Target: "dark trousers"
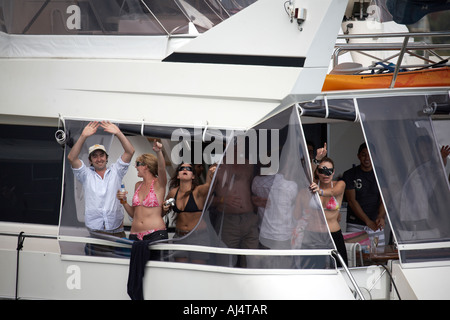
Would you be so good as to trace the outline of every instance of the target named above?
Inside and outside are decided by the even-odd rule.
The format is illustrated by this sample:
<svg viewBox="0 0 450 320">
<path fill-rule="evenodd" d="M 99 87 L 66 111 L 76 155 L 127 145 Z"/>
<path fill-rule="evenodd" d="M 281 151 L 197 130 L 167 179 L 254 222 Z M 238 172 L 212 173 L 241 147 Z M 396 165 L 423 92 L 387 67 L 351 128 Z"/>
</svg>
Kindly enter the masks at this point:
<svg viewBox="0 0 450 320">
<path fill-rule="evenodd" d="M 332 237 L 335 244 L 339 253 L 343 259 L 346 265 L 348 266 L 348 261 L 347 252 L 344 239 L 341 230 L 335 232 L 331 232 Z M 339 261 L 337 261 L 337 266 L 340 267 L 341 265 Z"/>
<path fill-rule="evenodd" d="M 143 278 L 144 276 L 146 263 L 155 256 L 154 253 L 159 254 L 159 252 L 152 253 L 148 247 L 152 243 L 156 241 L 168 239 L 168 235 L 167 230 L 159 230 L 145 236 L 144 236 L 143 240 L 137 240 L 136 236 L 130 234 L 130 240 L 135 240 L 132 245 L 129 269 L 129 273 L 127 287 L 127 292 L 132 300 L 143 300 Z"/>
</svg>

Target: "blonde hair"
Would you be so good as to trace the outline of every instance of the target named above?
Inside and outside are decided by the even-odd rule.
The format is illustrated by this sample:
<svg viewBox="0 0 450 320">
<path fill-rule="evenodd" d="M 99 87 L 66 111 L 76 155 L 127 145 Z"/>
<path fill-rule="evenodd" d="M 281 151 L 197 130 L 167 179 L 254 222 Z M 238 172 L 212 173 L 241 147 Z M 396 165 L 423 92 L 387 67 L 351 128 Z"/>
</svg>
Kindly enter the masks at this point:
<svg viewBox="0 0 450 320">
<path fill-rule="evenodd" d="M 136 161 L 138 161 L 145 164 L 151 173 L 155 176 L 157 176 L 158 172 L 158 161 L 156 156 L 152 154 L 148 154 L 146 153 L 137 157 Z"/>
</svg>

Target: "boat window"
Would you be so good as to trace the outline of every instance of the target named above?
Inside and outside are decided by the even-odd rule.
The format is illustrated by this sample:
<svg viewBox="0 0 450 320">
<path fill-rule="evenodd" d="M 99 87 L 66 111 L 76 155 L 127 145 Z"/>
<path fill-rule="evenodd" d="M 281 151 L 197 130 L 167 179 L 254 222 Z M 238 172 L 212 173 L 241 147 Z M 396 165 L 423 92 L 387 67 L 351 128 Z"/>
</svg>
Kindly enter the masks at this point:
<svg viewBox="0 0 450 320">
<path fill-rule="evenodd" d="M 177 3 L 186 15 L 193 22 L 197 29 L 202 32 L 208 30 L 214 26 L 222 21 L 222 18 L 210 7 L 208 3 L 204 1 L 190 0 L 176 0 Z"/>
<path fill-rule="evenodd" d="M 438 119 L 433 121 L 433 126 L 435 130 L 436 138 L 439 147 L 450 145 L 450 120 L 440 119 Z M 446 175 L 449 179 L 449 184 L 450 182 L 450 157 L 447 157 L 446 162 L 445 168 L 446 170 Z"/>
<path fill-rule="evenodd" d="M 265 122 L 254 129 L 243 133 L 237 132 L 228 145 L 224 156 L 217 170 L 203 217 L 211 227 L 216 243 L 212 245 L 228 248 L 247 249 L 263 249 L 260 255 L 235 256 L 228 260 L 220 262 L 231 266 L 253 268 L 324 268 L 334 266 L 327 255 L 307 256 L 308 250 L 330 250 L 333 246 L 322 211 L 319 199 L 309 191 L 311 176 L 308 154 L 299 120 L 299 115 L 294 107 Z M 279 256 L 265 255 L 264 251 L 271 250 L 304 250 L 306 254 L 299 256 L 293 255 Z M 213 261 L 218 257 L 210 255 L 208 258 Z M 196 233 L 201 234 L 203 230 L 199 227 Z M 253 145 L 259 148 L 251 149 Z"/>
<path fill-rule="evenodd" d="M 227 1 L 223 4 L 218 0 L 191 1 L 187 0 L 99 0 L 92 1 L 88 0 L 75 1 L 65 0 L 50 1 L 40 0 L 33 1 L 21 0 L 2 0 L 0 4 L 0 31 L 10 34 L 22 34 L 89 35 L 152 35 L 185 34 L 190 33 L 188 26 L 190 21 L 197 27 L 197 31 L 201 33 L 211 28 L 233 14 L 241 10 L 255 1 Z"/>
<path fill-rule="evenodd" d="M 258 0 L 222 0 L 221 3 L 221 4 L 230 14 L 234 14 L 238 12 L 244 8 L 257 1 Z"/>
<path fill-rule="evenodd" d="M 171 34 L 189 34 L 189 18 L 183 12 L 180 8 L 175 1 L 162 1 L 144 0 L 143 2 L 147 10 L 151 12 L 166 31 L 166 33 Z"/>
<path fill-rule="evenodd" d="M 58 225 L 61 189 L 63 148 L 55 142 L 55 132 L 54 128 L 34 126 L 0 125 L 0 222 L 14 222 Z"/>
<path fill-rule="evenodd" d="M 447 212 L 450 205 L 450 190 L 440 151 L 430 116 L 442 100 L 448 104 L 448 97 L 443 96 L 407 96 L 370 98 L 358 99 L 358 104 L 365 133 L 374 167 L 398 244 L 402 245 L 450 241 L 450 217 Z M 401 255 L 403 262 L 433 259 L 438 256 L 425 251 L 405 250 Z M 439 259 L 450 259 L 449 254 L 440 252 Z"/>
<path fill-rule="evenodd" d="M 84 215 L 85 211 L 84 200 L 84 193 L 81 183 L 75 179 L 70 162 L 66 159 L 70 149 L 78 139 L 88 122 L 73 120 L 65 120 L 66 144 L 65 153 L 64 198 L 62 204 L 60 222 L 59 235 L 73 237 L 90 237 L 98 239 L 115 240 L 114 237 L 90 232 L 84 224 L 85 220 Z M 90 254 L 98 251 L 98 255 L 112 256 L 116 256 L 116 251 L 120 253 L 122 249 L 109 246 L 95 245 L 97 244 L 73 243 L 64 241 L 60 241 L 61 252 L 65 254 L 74 254 L 79 255 Z M 108 152 L 111 161 L 116 161 L 121 154 L 117 154 L 111 150 L 112 142 L 112 138 L 111 134 L 99 130 L 96 134 L 88 138 L 82 148 L 79 158 L 83 161 L 86 166 L 89 166 L 88 153 L 88 147 L 97 144 L 104 145 Z"/>
<path fill-rule="evenodd" d="M 164 242 L 178 247 L 164 251 L 162 259 L 166 261 L 199 263 L 232 267 L 263 268 L 334 268 L 334 261 L 329 254 L 334 248 L 318 196 L 310 192 L 311 172 L 306 144 L 297 108 L 293 107 L 271 118 L 255 128 L 246 131 L 209 129 L 205 132 L 200 128 L 176 128 L 134 124 L 119 124 L 123 132 L 128 134 L 136 150 L 135 157 L 152 149 L 145 135 L 161 138 L 165 149 L 168 176 L 172 175 L 177 165 L 187 156 L 189 161 L 198 162 L 197 146 L 200 146 L 200 160 L 207 167 L 218 164 L 202 214 L 194 229 L 187 233 L 177 232 L 173 214 L 169 214 L 170 241 Z M 60 234 L 61 252 L 65 254 L 129 257 L 131 240 L 116 238 L 88 230 L 84 225 L 84 208 L 82 188 L 74 178 L 69 162 L 65 163 L 65 196 L 61 213 Z M 88 141 L 82 151 L 82 159 L 87 163 L 87 145 L 101 143 L 110 149 L 110 158 L 113 162 L 123 152 L 117 140 L 108 135 L 97 134 Z M 73 141 L 77 139 L 87 122 L 65 119 L 65 129 Z M 128 191 L 132 190 L 138 179 L 135 168 L 130 168 L 125 178 Z M 129 230 L 130 222 L 127 215 L 124 220 L 125 229 Z M 283 251 L 271 253 L 269 249 Z"/>
</svg>

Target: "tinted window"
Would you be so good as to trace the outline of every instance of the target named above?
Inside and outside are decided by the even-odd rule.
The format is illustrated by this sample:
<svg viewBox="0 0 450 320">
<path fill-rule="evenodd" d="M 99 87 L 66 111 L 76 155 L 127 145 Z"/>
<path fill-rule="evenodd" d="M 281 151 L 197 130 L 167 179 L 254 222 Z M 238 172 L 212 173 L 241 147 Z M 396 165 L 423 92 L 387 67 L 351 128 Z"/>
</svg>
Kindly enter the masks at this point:
<svg viewBox="0 0 450 320">
<path fill-rule="evenodd" d="M 58 225 L 61 189 L 63 149 L 55 140 L 54 136 L 56 129 L 47 127 L 0 125 L 0 221 L 33 223 Z"/>
</svg>

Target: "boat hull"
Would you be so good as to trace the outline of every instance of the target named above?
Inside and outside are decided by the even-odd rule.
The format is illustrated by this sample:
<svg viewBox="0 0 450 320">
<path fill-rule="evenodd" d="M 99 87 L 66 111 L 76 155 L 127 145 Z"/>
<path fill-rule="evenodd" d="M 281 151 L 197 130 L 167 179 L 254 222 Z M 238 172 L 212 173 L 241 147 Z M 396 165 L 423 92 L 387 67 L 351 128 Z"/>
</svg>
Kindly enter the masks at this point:
<svg viewBox="0 0 450 320">
<path fill-rule="evenodd" d="M 154 261 L 147 263 L 143 286 L 145 300 L 184 300 L 188 297 L 192 300 L 249 300 L 333 299 L 355 299 L 341 272 L 334 270 L 323 271 L 291 270 L 263 270 L 249 269 L 237 270 L 232 268 Z M 20 252 L 17 294 L 15 290 L 15 277 L 1 277 L 0 296 L 5 298 L 32 299 L 43 299 L 74 300 L 80 299 L 107 300 L 128 300 L 127 286 L 129 259 L 97 257 L 75 257 L 46 252 Z M 17 251 L 13 250 L 2 250 L 0 264 L 3 272 L 15 275 Z"/>
</svg>

